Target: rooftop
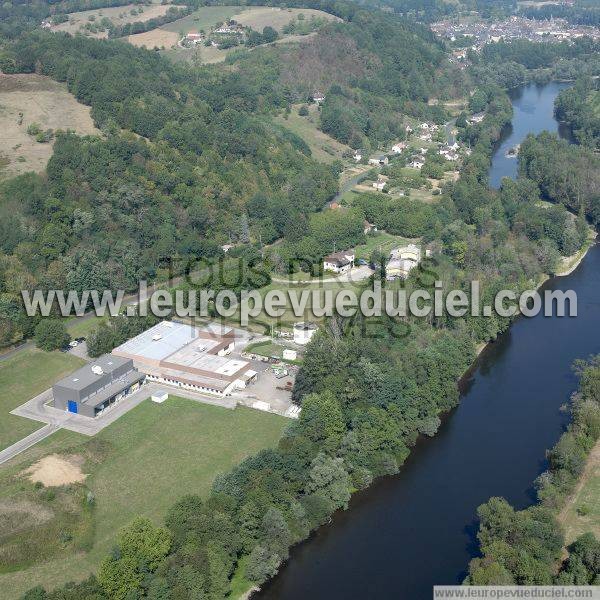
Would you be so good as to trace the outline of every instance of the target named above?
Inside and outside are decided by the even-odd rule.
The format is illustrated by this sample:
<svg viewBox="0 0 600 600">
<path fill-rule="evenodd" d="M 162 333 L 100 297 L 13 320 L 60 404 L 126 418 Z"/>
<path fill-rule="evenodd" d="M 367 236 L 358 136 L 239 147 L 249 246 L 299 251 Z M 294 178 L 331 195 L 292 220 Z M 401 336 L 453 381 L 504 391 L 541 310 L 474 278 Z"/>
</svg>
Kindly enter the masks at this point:
<svg viewBox="0 0 600 600">
<path fill-rule="evenodd" d="M 148 330 L 129 340 L 120 346 L 115 348 L 114 352 L 140 356 L 148 359 L 161 360 L 169 356 L 191 342 L 198 338 L 198 331 L 195 327 L 185 324 L 167 321 L 162 321 Z"/>
<path fill-rule="evenodd" d="M 83 390 L 91 384 L 97 381 L 106 374 L 110 374 L 114 370 L 122 367 L 129 363 L 130 359 L 120 357 L 111 355 L 103 355 L 93 362 L 82 367 L 73 373 L 57 382 L 55 385 L 60 386 L 74 390 Z"/>
</svg>

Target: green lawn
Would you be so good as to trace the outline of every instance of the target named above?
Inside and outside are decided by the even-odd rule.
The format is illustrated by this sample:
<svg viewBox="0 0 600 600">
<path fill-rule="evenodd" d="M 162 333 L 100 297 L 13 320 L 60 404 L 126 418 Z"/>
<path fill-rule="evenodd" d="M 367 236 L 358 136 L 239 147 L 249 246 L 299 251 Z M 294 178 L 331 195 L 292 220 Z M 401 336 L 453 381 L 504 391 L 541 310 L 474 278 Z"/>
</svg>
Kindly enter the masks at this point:
<svg viewBox="0 0 600 600">
<path fill-rule="evenodd" d="M 43 426 L 42 423 L 9 414 L 10 411 L 52 386 L 54 382 L 72 372 L 84 364 L 83 360 L 69 354 L 57 352 L 48 353 L 35 349 L 27 349 L 19 352 L 14 356 L 0 363 L 0 449 L 3 449 Z"/>
<path fill-rule="evenodd" d="M 411 242 L 409 239 L 393 235 L 386 232 L 378 232 L 373 235 L 368 235 L 365 244 L 358 245 L 355 249 L 357 259 L 361 258 L 367 260 L 369 259 L 373 251 L 377 249 L 386 254 L 387 255 L 394 247 L 405 245 Z"/>
<path fill-rule="evenodd" d="M 3 478 L 11 478 L 42 453 L 56 451 L 83 454 L 87 459 L 84 469 L 89 475 L 85 484 L 95 495 L 94 523 L 95 533 L 91 552 L 61 556 L 18 572 L 0 574 L 0 586 L 3 600 L 17 598 L 25 590 L 37 584 L 53 587 L 70 580 L 77 580 L 96 570 L 100 560 L 111 548 L 117 531 L 138 515 L 145 515 L 160 523 L 171 505 L 186 493 L 208 494 L 216 473 L 226 472 L 248 455 L 276 444 L 288 422 L 286 418 L 241 407 L 231 410 L 202 404 L 189 400 L 172 397 L 163 404 L 144 402 L 90 440 L 81 443 L 81 436 L 67 432 L 55 434 L 33 453 L 26 452 L 18 465 L 12 464 L 5 474 L 0 468 L 0 488 L 4 487 Z"/>
<path fill-rule="evenodd" d="M 72 317 L 67 323 L 67 329 L 72 338 L 86 337 L 93 331 L 97 329 L 102 322 L 108 322 L 108 317 L 103 317 L 93 316 L 89 317 L 85 317 Z"/>
</svg>

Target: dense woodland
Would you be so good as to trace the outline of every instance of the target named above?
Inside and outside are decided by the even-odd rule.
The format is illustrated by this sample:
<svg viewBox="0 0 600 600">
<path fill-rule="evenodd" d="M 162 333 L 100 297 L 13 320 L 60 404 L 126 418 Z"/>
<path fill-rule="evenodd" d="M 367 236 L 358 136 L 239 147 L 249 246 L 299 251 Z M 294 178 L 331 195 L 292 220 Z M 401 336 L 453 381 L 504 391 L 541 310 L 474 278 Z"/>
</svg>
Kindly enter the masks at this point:
<svg viewBox="0 0 600 600">
<path fill-rule="evenodd" d="M 561 92 L 557 99 L 555 106 L 556 118 L 569 124 L 579 144 L 596 149 L 600 148 L 600 86 L 597 79 L 583 78 L 578 80 L 574 86 Z"/>
<path fill-rule="evenodd" d="M 536 481 L 538 504 L 521 511 L 515 511 L 503 498 L 493 498 L 478 508 L 480 523 L 478 536 L 482 557 L 471 561 L 467 582 L 476 585 L 600 585 L 600 543 L 592 533 L 584 534 L 568 546 L 568 558 L 563 560 L 564 535 L 556 517 L 558 512 L 575 486 L 583 471 L 587 456 L 600 436 L 600 357 L 596 356 L 587 361 L 577 361 L 574 367 L 580 378 L 579 391 L 571 401 L 571 424 L 553 448 L 547 452 L 548 468 Z"/>
</svg>

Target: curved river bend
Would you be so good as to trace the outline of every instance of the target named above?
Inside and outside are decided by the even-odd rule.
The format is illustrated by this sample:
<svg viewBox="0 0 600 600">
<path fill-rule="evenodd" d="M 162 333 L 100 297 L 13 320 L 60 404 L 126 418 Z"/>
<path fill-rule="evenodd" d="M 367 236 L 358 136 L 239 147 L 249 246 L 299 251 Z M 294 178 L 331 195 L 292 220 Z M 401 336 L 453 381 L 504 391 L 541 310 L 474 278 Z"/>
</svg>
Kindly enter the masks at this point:
<svg viewBox="0 0 600 600">
<path fill-rule="evenodd" d="M 570 367 L 574 359 L 600 352 L 600 247 L 594 247 L 573 275 L 547 282 L 546 289 L 574 289 L 578 296 L 578 318 L 519 318 L 507 333 L 484 351 L 463 387 L 461 404 L 445 421 L 436 437 L 419 443 L 398 476 L 382 479 L 366 491 L 354 495 L 349 511 L 336 514 L 331 524 L 318 530 L 310 540 L 296 547 L 283 571 L 255 597 L 265 600 L 330 600 L 371 599 L 430 600 L 433 585 L 461 583 L 468 563 L 475 552 L 476 507 L 494 495 L 503 496 L 519 509 L 533 502 L 532 482 L 544 468 L 544 452 L 555 443 L 568 419 L 559 409 L 577 386 Z M 519 143 L 528 132 L 559 129 L 552 115 L 552 103 L 562 84 L 551 83 L 543 87 L 529 86 L 513 96 L 515 110 L 512 127 L 496 151 L 489 179 L 496 186 L 502 176 L 515 176 L 517 159 L 504 157 L 507 149 Z"/>
</svg>

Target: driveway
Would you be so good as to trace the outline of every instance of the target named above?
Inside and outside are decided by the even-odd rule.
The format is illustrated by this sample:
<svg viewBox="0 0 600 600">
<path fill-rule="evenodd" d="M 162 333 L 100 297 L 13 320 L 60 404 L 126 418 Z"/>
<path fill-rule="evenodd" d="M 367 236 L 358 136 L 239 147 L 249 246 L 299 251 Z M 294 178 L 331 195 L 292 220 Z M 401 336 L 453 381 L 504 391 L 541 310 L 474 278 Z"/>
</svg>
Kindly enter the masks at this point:
<svg viewBox="0 0 600 600">
<path fill-rule="evenodd" d="M 355 266 L 349 271 L 341 275 L 336 276 L 315 278 L 310 280 L 293 280 L 286 278 L 271 277 L 271 280 L 276 283 L 281 283 L 287 285 L 317 285 L 325 283 L 354 283 L 363 281 L 369 278 L 374 272 L 370 267 L 365 265 L 366 266 Z"/>
</svg>

